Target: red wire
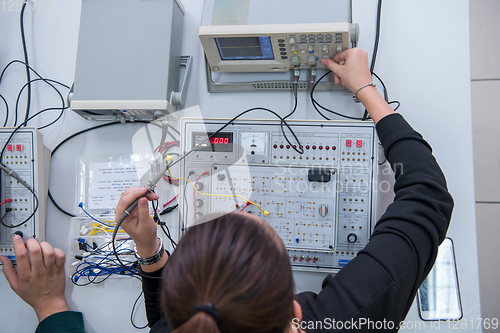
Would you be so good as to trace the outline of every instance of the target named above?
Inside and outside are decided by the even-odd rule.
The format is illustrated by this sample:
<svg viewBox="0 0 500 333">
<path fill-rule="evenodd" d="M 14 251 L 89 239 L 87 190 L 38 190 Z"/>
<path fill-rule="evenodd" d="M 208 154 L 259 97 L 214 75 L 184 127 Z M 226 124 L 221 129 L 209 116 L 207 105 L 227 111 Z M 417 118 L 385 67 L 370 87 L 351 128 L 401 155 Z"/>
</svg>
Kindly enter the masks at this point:
<svg viewBox="0 0 500 333">
<path fill-rule="evenodd" d="M 175 200 L 178 196 L 178 193 L 176 196 L 169 201 L 162 206 L 164 207 L 166 206 Z"/>
<path fill-rule="evenodd" d="M 12 201 L 12 199 L 6 199 L 4 202 L 0 203 L 0 205 L 3 205 L 4 204 Z"/>
<path fill-rule="evenodd" d="M 240 211 L 241 212 L 247 207 L 251 204 L 250 203 L 248 200 L 246 204 Z"/>
</svg>

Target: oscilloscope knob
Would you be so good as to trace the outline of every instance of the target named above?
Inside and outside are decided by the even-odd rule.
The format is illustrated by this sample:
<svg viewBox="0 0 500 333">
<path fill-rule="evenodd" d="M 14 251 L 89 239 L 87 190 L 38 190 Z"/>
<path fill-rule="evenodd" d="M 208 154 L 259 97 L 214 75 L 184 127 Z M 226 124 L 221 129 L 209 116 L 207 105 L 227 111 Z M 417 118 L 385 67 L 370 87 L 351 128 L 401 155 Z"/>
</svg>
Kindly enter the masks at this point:
<svg viewBox="0 0 500 333">
<path fill-rule="evenodd" d="M 299 65 L 300 61 L 300 57 L 298 56 L 293 56 L 291 59 L 291 65 L 295 66 Z"/>
<path fill-rule="evenodd" d="M 290 43 L 290 45 L 294 45 L 295 43 L 295 38 L 294 37 L 290 37 L 289 41 Z"/>
</svg>

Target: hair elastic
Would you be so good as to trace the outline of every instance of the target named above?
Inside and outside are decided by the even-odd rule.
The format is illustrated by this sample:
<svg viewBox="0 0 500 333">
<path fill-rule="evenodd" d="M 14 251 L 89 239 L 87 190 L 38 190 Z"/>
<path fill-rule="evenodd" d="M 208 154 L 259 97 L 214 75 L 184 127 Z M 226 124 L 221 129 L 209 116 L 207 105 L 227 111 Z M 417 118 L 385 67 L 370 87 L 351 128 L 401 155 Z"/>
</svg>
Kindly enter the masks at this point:
<svg viewBox="0 0 500 333">
<path fill-rule="evenodd" d="M 204 305 L 200 305 L 193 308 L 192 313 L 193 316 L 197 313 L 201 311 L 206 313 L 210 315 L 215 321 L 218 326 L 220 319 L 220 315 L 218 311 L 211 303 L 208 303 Z"/>
</svg>

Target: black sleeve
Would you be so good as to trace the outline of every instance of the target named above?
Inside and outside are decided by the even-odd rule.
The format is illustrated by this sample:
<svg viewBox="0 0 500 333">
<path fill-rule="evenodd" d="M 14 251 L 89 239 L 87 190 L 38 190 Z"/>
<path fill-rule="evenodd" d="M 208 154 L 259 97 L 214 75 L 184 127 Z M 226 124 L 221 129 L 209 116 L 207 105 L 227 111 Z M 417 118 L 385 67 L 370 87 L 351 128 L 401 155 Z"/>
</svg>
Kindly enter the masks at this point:
<svg viewBox="0 0 500 333">
<path fill-rule="evenodd" d="M 429 145 L 398 113 L 384 117 L 376 127 L 387 158 L 395 174 L 396 181 L 394 187 L 395 199 L 377 223 L 369 242 L 363 250 L 335 276 L 330 275 L 323 280 L 322 291 L 318 294 L 307 292 L 297 295 L 297 299 L 302 307 L 303 313 L 303 322 L 327 319 L 340 321 L 349 325 L 359 323 L 344 331 L 369 331 L 368 325 L 360 326 L 361 322 L 394 322 L 394 329 L 387 329 L 383 331 L 397 331 L 397 325 L 405 318 L 420 285 L 434 264 L 438 247 L 445 237 L 450 220 L 453 207 L 453 199 L 448 192 L 445 178 L 433 156 Z M 324 328 L 322 330 L 306 329 L 307 333 L 332 331 Z"/>
<path fill-rule="evenodd" d="M 168 328 L 163 328 L 167 324 L 161 309 L 161 294 L 162 274 L 163 268 L 162 268 L 154 272 L 148 273 L 141 270 L 142 278 L 142 289 L 144 294 L 144 298 L 147 318 L 149 327 L 152 328 L 151 332 L 159 332 L 168 331 Z"/>
</svg>

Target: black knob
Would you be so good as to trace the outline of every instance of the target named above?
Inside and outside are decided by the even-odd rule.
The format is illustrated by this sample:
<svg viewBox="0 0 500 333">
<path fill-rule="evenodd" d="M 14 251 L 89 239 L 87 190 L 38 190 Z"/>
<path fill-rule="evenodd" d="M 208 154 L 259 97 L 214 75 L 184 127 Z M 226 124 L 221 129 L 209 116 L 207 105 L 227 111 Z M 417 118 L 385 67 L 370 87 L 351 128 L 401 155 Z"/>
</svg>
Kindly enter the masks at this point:
<svg viewBox="0 0 500 333">
<path fill-rule="evenodd" d="M 357 235 L 353 233 L 350 233 L 347 237 L 348 242 L 351 243 L 355 243 L 357 240 Z"/>
<path fill-rule="evenodd" d="M 19 235 L 22 239 L 23 237 L 23 233 L 22 232 L 18 230 L 19 231 L 15 231 L 12 235 L 12 236 L 17 235 Z"/>
</svg>

